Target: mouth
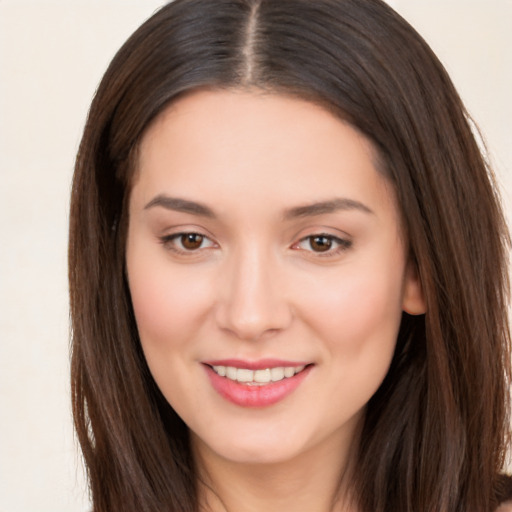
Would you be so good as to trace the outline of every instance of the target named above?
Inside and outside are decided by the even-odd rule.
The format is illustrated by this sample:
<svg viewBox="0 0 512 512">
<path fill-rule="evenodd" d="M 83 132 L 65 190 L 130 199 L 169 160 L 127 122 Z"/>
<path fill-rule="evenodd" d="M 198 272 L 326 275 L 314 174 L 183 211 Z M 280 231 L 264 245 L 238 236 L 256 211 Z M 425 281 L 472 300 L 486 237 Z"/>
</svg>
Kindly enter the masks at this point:
<svg viewBox="0 0 512 512">
<path fill-rule="evenodd" d="M 254 370 L 246 368 L 238 368 L 234 366 L 216 365 L 210 366 L 215 373 L 221 377 L 243 384 L 251 386 L 262 386 L 278 382 L 282 380 L 291 378 L 305 369 L 307 365 L 291 366 L 280 366 Z"/>
<path fill-rule="evenodd" d="M 236 405 L 244 407 L 266 407 L 274 404 L 282 400 L 296 390 L 310 372 L 314 365 L 313 363 L 306 363 L 275 361 L 270 360 L 251 363 L 235 360 L 224 361 L 204 362 L 203 365 L 213 387 L 223 398 Z"/>
</svg>

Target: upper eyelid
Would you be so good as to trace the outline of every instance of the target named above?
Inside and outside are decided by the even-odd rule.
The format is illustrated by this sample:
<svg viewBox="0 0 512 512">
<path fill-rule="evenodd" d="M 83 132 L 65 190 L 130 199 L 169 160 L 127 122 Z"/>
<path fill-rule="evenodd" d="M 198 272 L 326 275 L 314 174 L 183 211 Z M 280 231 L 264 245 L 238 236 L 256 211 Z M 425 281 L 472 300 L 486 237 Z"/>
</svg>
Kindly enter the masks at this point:
<svg viewBox="0 0 512 512">
<path fill-rule="evenodd" d="M 338 243 L 343 244 L 351 244 L 352 242 L 351 237 L 343 237 L 335 235 L 328 233 L 321 232 L 308 235 L 304 236 L 298 239 L 299 240 L 292 245 L 317 237 L 324 237 L 332 240 Z"/>
<path fill-rule="evenodd" d="M 212 239 L 212 237 L 198 230 L 180 230 L 182 231 L 178 231 L 161 235 L 160 238 L 164 238 L 171 239 L 180 237 L 180 236 L 192 234 L 201 236 L 205 238 Z"/>
<path fill-rule="evenodd" d="M 216 239 L 207 229 L 198 226 L 190 225 L 182 225 L 180 226 L 167 227 L 164 229 L 158 231 L 160 232 L 156 235 L 161 239 L 166 238 L 170 238 L 182 235 L 189 234 L 195 234 L 203 236 L 213 241 Z"/>
<path fill-rule="evenodd" d="M 300 236 L 295 237 L 295 241 L 291 244 L 291 247 L 295 246 L 309 239 L 322 236 L 331 239 L 337 243 L 344 246 L 352 245 L 353 241 L 351 236 L 345 233 L 341 234 L 334 234 L 326 230 L 317 230 L 319 231 L 314 231 L 299 237 Z M 163 242 L 169 242 L 178 238 L 181 236 L 189 234 L 195 234 L 203 237 L 209 240 L 212 244 L 219 245 L 215 238 L 204 230 L 198 228 L 184 229 L 180 227 L 178 231 L 168 232 L 158 236 L 159 240 Z"/>
<path fill-rule="evenodd" d="M 310 238 L 319 237 L 323 236 L 324 237 L 342 241 L 348 241 L 350 237 L 341 235 L 336 235 L 328 232 L 320 231 L 318 232 L 314 232 L 310 234 L 300 237 L 299 240 L 300 241 Z"/>
<path fill-rule="evenodd" d="M 191 234 L 200 236 L 206 239 L 215 244 L 217 243 L 211 236 L 204 233 L 200 231 L 192 230 L 188 230 L 184 231 L 179 231 L 174 233 L 170 233 L 162 235 L 159 238 L 164 241 L 169 241 L 173 240 L 178 239 L 182 236 L 187 235 L 191 235 Z"/>
<path fill-rule="evenodd" d="M 315 237 L 322 236 L 343 242 L 353 242 L 353 236 L 349 235 L 347 232 L 336 229 L 317 228 L 312 230 L 303 231 L 304 234 L 298 234 L 294 237 L 297 241 L 301 241 Z M 337 233 L 333 233 L 334 230 Z"/>
<path fill-rule="evenodd" d="M 159 237 L 159 243 L 168 251 L 178 256 L 182 256 L 190 258 L 195 255 L 197 257 L 205 252 L 204 251 L 214 249 L 218 246 L 217 242 L 211 238 L 211 237 L 197 231 L 180 231 L 175 233 L 171 233 Z M 207 247 L 199 247 L 196 249 L 188 249 L 181 246 L 183 244 L 179 242 L 180 237 L 191 234 L 198 235 L 209 241 Z"/>
<path fill-rule="evenodd" d="M 323 257 L 325 258 L 334 257 L 344 251 L 349 250 L 353 245 L 352 237 L 342 237 L 323 232 L 319 232 L 313 234 L 307 235 L 300 238 L 292 244 L 291 248 L 295 250 L 301 250 L 316 257 Z M 299 245 L 316 237 L 325 237 L 330 239 L 335 242 L 336 246 L 332 247 L 325 251 L 315 251 L 311 248 L 308 249 L 299 247 Z"/>
</svg>

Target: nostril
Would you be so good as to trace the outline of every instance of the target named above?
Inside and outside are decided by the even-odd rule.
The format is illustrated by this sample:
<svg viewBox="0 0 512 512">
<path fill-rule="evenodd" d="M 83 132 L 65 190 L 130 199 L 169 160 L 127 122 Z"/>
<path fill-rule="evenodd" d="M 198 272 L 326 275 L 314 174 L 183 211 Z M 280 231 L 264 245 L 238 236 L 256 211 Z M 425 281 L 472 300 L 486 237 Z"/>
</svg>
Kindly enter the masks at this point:
<svg viewBox="0 0 512 512">
<path fill-rule="evenodd" d="M 264 337 L 276 335 L 290 324 L 291 314 L 284 305 L 272 304 L 270 300 L 269 302 L 262 304 L 245 302 L 225 303 L 218 306 L 216 314 L 216 320 L 217 324 L 221 329 L 231 333 L 240 339 L 249 340 L 258 340 Z"/>
</svg>

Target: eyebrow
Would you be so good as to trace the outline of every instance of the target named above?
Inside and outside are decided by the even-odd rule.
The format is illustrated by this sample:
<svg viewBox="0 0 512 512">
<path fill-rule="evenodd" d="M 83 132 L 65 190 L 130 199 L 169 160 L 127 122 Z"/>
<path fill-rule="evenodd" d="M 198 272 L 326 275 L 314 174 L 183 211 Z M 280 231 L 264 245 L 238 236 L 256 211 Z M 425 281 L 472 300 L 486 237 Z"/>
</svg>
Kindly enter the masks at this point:
<svg viewBox="0 0 512 512">
<path fill-rule="evenodd" d="M 159 194 L 148 203 L 144 208 L 146 210 L 158 206 L 170 210 L 187 213 L 210 218 L 214 218 L 215 216 L 214 212 L 204 204 L 180 198 L 171 197 L 163 194 Z"/>
<path fill-rule="evenodd" d="M 341 210 L 355 210 L 370 214 L 375 214 L 369 207 L 358 201 L 346 198 L 335 198 L 327 201 L 316 202 L 311 204 L 296 207 L 286 210 L 284 217 L 287 221 L 296 218 L 306 217 L 334 213 Z"/>
<path fill-rule="evenodd" d="M 357 210 L 369 214 L 375 214 L 372 210 L 362 203 L 358 201 L 346 198 L 335 198 L 330 200 L 317 202 L 311 204 L 294 207 L 286 210 L 284 214 L 284 219 L 289 220 L 297 218 L 307 217 L 333 213 L 342 210 Z M 180 198 L 172 197 L 163 194 L 159 194 L 148 203 L 144 208 L 146 210 L 155 207 L 161 207 L 170 210 L 211 218 L 216 217 L 212 209 L 201 203 Z"/>
</svg>

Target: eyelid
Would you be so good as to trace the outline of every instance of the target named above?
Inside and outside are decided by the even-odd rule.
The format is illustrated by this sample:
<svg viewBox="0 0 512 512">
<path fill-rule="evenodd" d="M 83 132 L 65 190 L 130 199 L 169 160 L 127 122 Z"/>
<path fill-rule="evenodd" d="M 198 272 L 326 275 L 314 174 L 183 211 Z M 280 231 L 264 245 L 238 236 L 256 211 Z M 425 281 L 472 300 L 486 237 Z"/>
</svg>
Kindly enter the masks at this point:
<svg viewBox="0 0 512 512">
<path fill-rule="evenodd" d="M 204 251 L 219 247 L 218 243 L 210 235 L 205 233 L 205 230 L 191 226 L 189 227 L 180 226 L 179 230 L 158 236 L 159 242 L 168 250 L 176 254 L 190 257 L 199 255 Z M 353 244 L 351 237 L 347 235 L 336 235 L 329 231 L 318 230 L 301 237 L 291 245 L 290 249 L 303 251 L 316 258 L 321 257 L 325 258 L 337 256 L 351 248 Z M 196 235 L 202 238 L 200 247 L 189 249 L 180 246 L 179 239 L 187 235 Z M 313 247 L 304 247 L 303 245 L 311 242 L 315 237 L 322 237 L 327 239 L 331 242 L 332 246 L 323 251 L 315 251 Z M 205 246 L 202 245 L 206 242 Z"/>
<path fill-rule="evenodd" d="M 350 237 L 341 237 L 328 232 L 316 232 L 302 237 L 290 247 L 295 250 L 301 250 L 317 257 L 325 257 L 323 258 L 337 256 L 351 248 L 353 243 Z M 325 251 L 316 251 L 311 248 L 304 248 L 300 246 L 304 243 L 310 243 L 315 237 L 323 237 L 328 239 L 337 246 L 329 248 Z"/>
<path fill-rule="evenodd" d="M 205 250 L 218 247 L 218 245 L 212 238 L 212 237 L 206 234 L 202 230 L 190 228 L 192 229 L 181 229 L 175 232 L 166 234 L 158 237 L 160 242 L 166 249 L 179 255 L 192 256 L 197 255 Z M 202 242 L 207 241 L 208 245 L 205 247 L 200 247 L 196 249 L 188 249 L 180 247 L 175 242 L 185 235 L 196 235 L 203 238 Z"/>
</svg>

